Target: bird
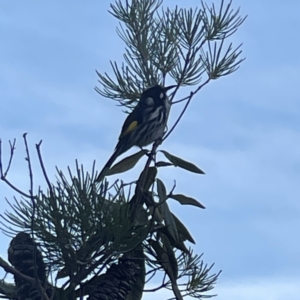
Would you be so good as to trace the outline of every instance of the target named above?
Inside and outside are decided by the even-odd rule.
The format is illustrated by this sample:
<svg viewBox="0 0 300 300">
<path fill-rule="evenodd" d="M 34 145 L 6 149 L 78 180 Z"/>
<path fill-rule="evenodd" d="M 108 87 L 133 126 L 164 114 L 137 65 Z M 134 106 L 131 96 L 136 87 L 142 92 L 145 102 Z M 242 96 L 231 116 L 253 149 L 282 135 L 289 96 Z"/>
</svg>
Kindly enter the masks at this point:
<svg viewBox="0 0 300 300">
<path fill-rule="evenodd" d="M 141 95 L 138 103 L 131 113 L 126 118 L 122 127 L 118 142 L 113 153 L 97 177 L 96 182 L 102 181 L 106 175 L 107 172 L 117 158 L 119 156 L 134 146 L 137 146 L 141 148 L 150 144 L 163 137 L 166 127 L 171 104 L 171 103 L 167 95 L 167 91 L 177 86 L 173 85 L 166 87 L 157 84 L 150 87 L 143 91 Z"/>
</svg>

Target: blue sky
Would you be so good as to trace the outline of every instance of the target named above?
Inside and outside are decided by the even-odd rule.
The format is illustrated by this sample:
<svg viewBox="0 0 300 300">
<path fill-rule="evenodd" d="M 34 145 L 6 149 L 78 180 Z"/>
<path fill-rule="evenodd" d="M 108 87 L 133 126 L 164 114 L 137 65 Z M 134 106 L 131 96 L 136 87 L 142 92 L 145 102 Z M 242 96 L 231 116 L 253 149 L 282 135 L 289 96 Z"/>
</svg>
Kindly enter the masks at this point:
<svg viewBox="0 0 300 300">
<path fill-rule="evenodd" d="M 179 169 L 161 171 L 161 176 L 168 184 L 169 190 L 176 178 L 178 193 L 185 193 L 197 199 L 206 206 L 206 210 L 170 204 L 174 212 L 189 228 L 197 243 L 194 248 L 199 254 L 204 252 L 204 262 L 215 263 L 215 272 L 222 268 L 223 272 L 214 291 L 219 294 L 217 299 L 262 300 L 300 299 L 300 244 L 299 240 L 300 222 L 300 94 L 299 83 L 300 63 L 298 34 L 300 1 L 234 1 L 233 7 L 241 7 L 241 15 L 248 15 L 247 20 L 232 38 L 235 45 L 243 43 L 243 54 L 247 59 L 236 73 L 212 82 L 202 90 L 194 100 L 182 121 L 163 146 L 165 150 L 193 161 L 206 172 L 206 176 L 198 176 Z M 124 46 L 116 34 L 116 20 L 108 13 L 109 1 L 89 1 L 88 5 L 82 1 L 53 1 L 46 3 L 31 1 L 17 2 L 0 0 L 0 71 L 0 134 L 7 157 L 9 139 L 17 138 L 17 151 L 9 178 L 21 188 L 28 189 L 25 155 L 21 135 L 28 131 L 28 140 L 34 157 L 34 144 L 43 139 L 43 154 L 50 176 L 55 176 L 55 165 L 64 170 L 69 165 L 73 166 L 76 158 L 88 169 L 96 158 L 98 169 L 104 164 L 114 147 L 125 116 L 115 102 L 100 97 L 94 90 L 97 80 L 95 69 L 101 72 L 111 72 L 109 60 L 121 62 Z M 11 199 L 13 194 L 4 184 L 0 182 L 0 193 L 2 198 L 1 213 L 7 208 L 4 197 Z M 196 7 L 200 1 L 177 1 L 179 6 Z M 5 258 L 9 239 L 2 236 L 4 241 L 0 248 L 1 256 Z M 170 122 L 175 119 L 177 110 L 173 110 Z M 35 171 L 39 174 L 37 160 L 34 160 Z M 168 295 L 162 292 L 159 297 L 164 300 Z M 43 184 L 37 176 L 36 184 Z M 151 295 L 145 295 L 145 299 L 151 299 Z M 173 1 L 164 1 L 166 6 Z M 132 177 L 139 171 L 134 170 Z"/>
</svg>

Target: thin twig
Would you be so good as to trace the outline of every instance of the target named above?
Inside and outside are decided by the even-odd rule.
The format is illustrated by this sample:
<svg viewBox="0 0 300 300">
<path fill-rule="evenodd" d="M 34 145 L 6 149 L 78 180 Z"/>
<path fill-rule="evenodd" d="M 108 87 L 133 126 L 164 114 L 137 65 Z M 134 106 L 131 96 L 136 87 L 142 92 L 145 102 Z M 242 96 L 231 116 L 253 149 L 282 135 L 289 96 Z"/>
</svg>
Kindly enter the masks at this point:
<svg viewBox="0 0 300 300">
<path fill-rule="evenodd" d="M 12 184 L 6 177 L 7 176 L 6 172 L 10 169 L 8 168 L 4 173 L 3 170 L 2 153 L 2 141 L 0 138 L 0 179 L 3 181 L 10 187 L 15 191 L 21 195 L 26 198 L 31 198 L 31 196 L 30 195 L 25 193 Z M 13 158 L 11 157 L 10 157 L 9 161 L 13 160 L 11 159 Z M 11 155 L 12 156 L 12 152 L 11 150 Z"/>
<path fill-rule="evenodd" d="M 172 102 L 172 105 L 180 103 L 184 101 L 187 101 L 188 100 L 190 96 L 187 96 L 179 100 L 175 101 Z"/>
<path fill-rule="evenodd" d="M 40 165 L 42 169 L 43 175 L 47 183 L 51 197 L 54 199 L 54 195 L 53 188 L 51 184 L 45 168 L 42 157 L 40 147 L 42 143 L 42 139 L 37 145 L 36 143 L 36 148 L 39 160 Z"/>
<path fill-rule="evenodd" d="M 164 141 L 171 133 L 175 128 L 181 119 L 190 103 L 194 95 L 204 86 L 212 79 L 208 78 L 203 84 L 199 85 L 199 86 L 196 90 L 191 92 L 189 97 L 182 111 L 172 127 L 167 133 L 164 137 L 163 140 Z"/>
<path fill-rule="evenodd" d="M 30 180 L 30 190 L 29 188 L 30 197 L 32 201 L 33 207 L 33 212 L 35 209 L 35 205 L 33 193 L 33 175 L 31 161 L 30 156 L 29 149 L 26 136 L 27 136 L 27 133 L 25 133 L 23 134 L 24 144 L 25 142 L 26 159 L 28 163 L 29 176 Z M 34 216 L 31 217 L 34 218 Z"/>
<path fill-rule="evenodd" d="M 172 195 L 174 190 L 175 190 L 176 186 L 176 182 L 174 179 L 174 184 L 171 190 L 167 196 L 168 199 L 171 195 Z"/>
<path fill-rule="evenodd" d="M 1 176 L 1 180 L 3 181 L 10 187 L 15 191 L 24 197 L 29 198 L 30 200 L 31 196 L 30 195 L 25 193 L 16 187 L 11 183 L 3 176 Z"/>
<path fill-rule="evenodd" d="M 164 277 L 162 281 L 162 284 L 156 288 L 143 290 L 145 292 L 154 292 L 160 290 L 162 288 L 168 287 L 166 286 L 170 284 L 170 283 L 169 279 L 167 282 L 165 282 L 166 278 L 166 273 L 164 273 Z"/>
<path fill-rule="evenodd" d="M 23 133 L 23 137 L 25 145 L 26 155 L 26 159 L 28 163 L 29 176 L 30 180 L 30 187 L 29 191 L 32 204 L 31 226 L 31 231 L 32 239 L 34 239 L 34 227 L 35 217 L 36 207 L 35 198 L 33 194 L 33 175 L 31 161 L 29 149 L 27 139 L 27 133 Z M 39 292 L 42 296 L 45 292 L 38 278 L 37 267 L 36 261 L 37 257 L 36 252 L 37 254 L 37 250 L 35 246 L 33 249 L 34 267 L 34 275 L 36 282 L 37 288 Z"/>
<path fill-rule="evenodd" d="M 175 89 L 172 94 L 171 99 L 170 98 L 171 104 L 184 78 L 188 65 L 190 61 L 191 50 L 191 46 L 190 46 L 188 51 L 185 57 L 185 62 L 180 78 L 177 83 L 177 85 Z"/>
<path fill-rule="evenodd" d="M 10 140 L 9 142 L 10 146 L 10 156 L 8 165 L 6 171 L 4 173 L 4 177 L 6 177 L 8 173 L 11 166 L 12 161 L 14 154 L 15 147 L 16 141 L 16 140 L 15 138 L 12 144 Z"/>
</svg>

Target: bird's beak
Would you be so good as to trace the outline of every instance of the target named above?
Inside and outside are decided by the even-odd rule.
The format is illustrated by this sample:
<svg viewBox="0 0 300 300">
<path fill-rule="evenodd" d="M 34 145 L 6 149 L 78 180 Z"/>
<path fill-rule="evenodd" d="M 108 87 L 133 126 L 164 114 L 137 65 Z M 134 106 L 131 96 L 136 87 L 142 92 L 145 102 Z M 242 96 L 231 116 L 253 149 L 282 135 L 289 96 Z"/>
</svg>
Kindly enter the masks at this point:
<svg viewBox="0 0 300 300">
<path fill-rule="evenodd" d="M 170 85 L 172 86 L 165 87 L 163 88 L 165 92 L 173 88 L 177 87 L 177 85 Z"/>
</svg>

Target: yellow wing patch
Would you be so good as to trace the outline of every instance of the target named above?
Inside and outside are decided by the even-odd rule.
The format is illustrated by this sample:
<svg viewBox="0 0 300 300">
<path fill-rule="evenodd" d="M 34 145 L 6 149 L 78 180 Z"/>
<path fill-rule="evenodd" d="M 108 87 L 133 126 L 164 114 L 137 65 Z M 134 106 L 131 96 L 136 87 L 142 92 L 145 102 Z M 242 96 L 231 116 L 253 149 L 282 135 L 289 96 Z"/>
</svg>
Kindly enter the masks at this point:
<svg viewBox="0 0 300 300">
<path fill-rule="evenodd" d="M 138 123 L 137 121 L 132 121 L 134 122 L 131 122 L 127 128 L 122 132 L 121 136 L 123 136 L 135 129 L 137 127 Z"/>
</svg>

